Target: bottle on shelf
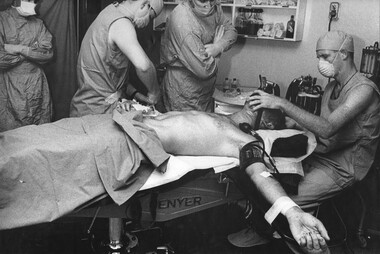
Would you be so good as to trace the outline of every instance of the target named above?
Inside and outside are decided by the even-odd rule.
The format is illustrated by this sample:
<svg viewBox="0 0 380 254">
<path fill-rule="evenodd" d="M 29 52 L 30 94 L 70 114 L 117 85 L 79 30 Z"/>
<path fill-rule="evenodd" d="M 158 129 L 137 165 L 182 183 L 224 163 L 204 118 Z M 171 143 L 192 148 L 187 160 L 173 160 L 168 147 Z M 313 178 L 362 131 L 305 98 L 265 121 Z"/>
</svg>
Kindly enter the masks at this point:
<svg viewBox="0 0 380 254">
<path fill-rule="evenodd" d="M 223 92 L 226 92 L 230 90 L 231 86 L 231 85 L 230 81 L 228 77 L 226 77 L 223 83 Z"/>
<path fill-rule="evenodd" d="M 238 15 L 236 16 L 235 23 L 235 27 L 239 35 L 240 34 L 246 34 L 247 26 L 247 17 L 246 19 L 245 14 L 246 10 L 243 8 L 238 8 Z"/>
<path fill-rule="evenodd" d="M 233 90 L 237 90 L 239 88 L 239 84 L 237 78 L 233 78 L 231 85 L 231 89 Z"/>
<path fill-rule="evenodd" d="M 294 30 L 295 24 L 294 15 L 291 15 L 291 17 L 289 21 L 287 23 L 286 34 L 286 38 L 294 38 Z"/>
</svg>

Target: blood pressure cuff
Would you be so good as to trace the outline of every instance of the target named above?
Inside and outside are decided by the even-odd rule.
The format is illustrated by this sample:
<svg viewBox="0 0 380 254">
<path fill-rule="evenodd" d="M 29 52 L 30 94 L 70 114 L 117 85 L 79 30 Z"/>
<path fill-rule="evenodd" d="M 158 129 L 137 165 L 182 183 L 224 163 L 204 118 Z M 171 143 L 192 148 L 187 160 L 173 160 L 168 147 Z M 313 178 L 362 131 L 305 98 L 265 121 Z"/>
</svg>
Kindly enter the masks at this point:
<svg viewBox="0 0 380 254">
<path fill-rule="evenodd" d="M 250 165 L 255 163 L 260 162 L 264 164 L 264 151 L 262 147 L 260 146 L 261 142 L 257 141 L 253 141 L 249 143 L 248 143 L 241 148 L 239 156 L 240 166 L 240 170 L 244 170 Z"/>
<path fill-rule="evenodd" d="M 288 157 L 297 158 L 307 154 L 308 142 L 308 138 L 306 135 L 302 134 L 298 134 L 296 135 L 284 138 L 278 138 L 273 142 L 271 151 L 270 155 L 273 157 Z"/>
</svg>

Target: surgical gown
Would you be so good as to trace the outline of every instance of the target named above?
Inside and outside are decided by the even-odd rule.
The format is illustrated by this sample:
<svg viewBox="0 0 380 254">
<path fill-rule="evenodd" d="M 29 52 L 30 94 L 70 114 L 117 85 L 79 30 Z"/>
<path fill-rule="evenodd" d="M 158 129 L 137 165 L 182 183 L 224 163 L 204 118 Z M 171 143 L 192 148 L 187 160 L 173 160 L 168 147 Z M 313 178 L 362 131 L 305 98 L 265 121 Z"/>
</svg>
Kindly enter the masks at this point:
<svg viewBox="0 0 380 254">
<path fill-rule="evenodd" d="M 237 32 L 229 19 L 222 12 L 220 5 L 215 6 L 215 10 L 211 15 L 199 17 L 193 11 L 188 2 L 183 2 L 176 7 L 172 12 L 167 21 L 166 29 L 161 46 L 161 62 L 170 63 L 162 82 L 163 94 L 163 101 L 167 111 L 180 110 L 198 110 L 210 112 L 213 111 L 212 97 L 215 87 L 216 77 L 218 68 L 217 64 L 218 60 L 211 56 L 207 56 L 204 45 L 213 43 L 215 32 L 218 26 L 223 25 L 225 30 L 224 34 L 219 43 L 222 47 L 224 51 L 228 50 L 236 40 L 237 36 Z"/>
<path fill-rule="evenodd" d="M 102 11 L 91 25 L 84 36 L 79 54 L 77 65 L 78 89 L 71 101 L 70 116 L 75 117 L 91 114 L 96 114 L 111 113 L 116 108 L 118 99 L 123 97 L 124 84 L 128 79 L 130 62 L 127 56 L 115 45 L 109 44 L 109 28 L 116 20 L 124 18 L 131 19 L 120 10 L 121 6 L 116 3 L 109 5 Z"/>
<path fill-rule="evenodd" d="M 41 20 L 34 17 L 24 17 L 18 14 L 15 8 L 10 8 L 0 13 L 0 132 L 16 128 L 25 125 L 46 123 L 51 121 L 52 111 L 52 104 L 47 79 L 41 66 L 53 58 L 52 42 L 52 36 Z M 21 54 L 12 54 L 5 51 L 4 44 L 19 45 L 22 49 Z"/>
</svg>

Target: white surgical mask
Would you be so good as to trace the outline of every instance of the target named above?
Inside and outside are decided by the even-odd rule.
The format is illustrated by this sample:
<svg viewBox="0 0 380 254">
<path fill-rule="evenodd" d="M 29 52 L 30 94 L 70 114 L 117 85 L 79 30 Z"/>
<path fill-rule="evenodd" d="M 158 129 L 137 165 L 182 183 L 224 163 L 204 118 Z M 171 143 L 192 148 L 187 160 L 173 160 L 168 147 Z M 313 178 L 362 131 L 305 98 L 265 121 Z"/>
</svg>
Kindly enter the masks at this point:
<svg viewBox="0 0 380 254">
<path fill-rule="evenodd" d="M 335 56 L 332 62 L 331 63 L 323 59 L 319 59 L 318 65 L 318 69 L 320 73 L 324 76 L 328 78 L 332 78 L 336 75 L 336 71 L 334 66 L 333 64 L 336 58 L 343 46 L 346 40 L 346 38 L 342 43 Z"/>
<path fill-rule="evenodd" d="M 36 5 L 35 3 L 31 2 L 27 2 L 21 1 L 21 5 L 18 7 L 16 7 L 16 9 L 20 15 L 25 17 L 29 16 L 36 15 L 35 9 Z"/>
<path fill-rule="evenodd" d="M 335 75 L 335 69 L 333 63 L 331 63 L 323 59 L 320 59 L 318 65 L 318 69 L 321 74 L 325 77 L 329 78 L 333 78 Z M 334 63 L 335 59 L 335 57 L 333 61 Z"/>
<path fill-rule="evenodd" d="M 208 16 L 214 13 L 215 9 L 215 2 L 213 1 L 212 3 L 208 1 L 204 1 L 204 3 L 198 0 L 198 2 L 194 2 L 197 0 L 193 0 L 193 12 L 197 15 L 203 17 Z"/>
</svg>

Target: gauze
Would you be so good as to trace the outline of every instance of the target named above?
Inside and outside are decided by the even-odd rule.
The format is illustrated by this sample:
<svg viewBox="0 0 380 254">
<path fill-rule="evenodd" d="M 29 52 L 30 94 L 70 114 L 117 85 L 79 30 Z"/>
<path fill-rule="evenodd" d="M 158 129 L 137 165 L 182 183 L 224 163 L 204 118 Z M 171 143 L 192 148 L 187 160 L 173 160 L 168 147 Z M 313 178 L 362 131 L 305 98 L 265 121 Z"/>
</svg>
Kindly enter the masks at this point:
<svg viewBox="0 0 380 254">
<path fill-rule="evenodd" d="M 25 17 L 29 16 L 36 15 L 35 9 L 36 5 L 36 4 L 31 2 L 27 2 L 21 1 L 21 3 L 19 7 L 15 7 L 17 11 L 20 15 Z"/>
</svg>

